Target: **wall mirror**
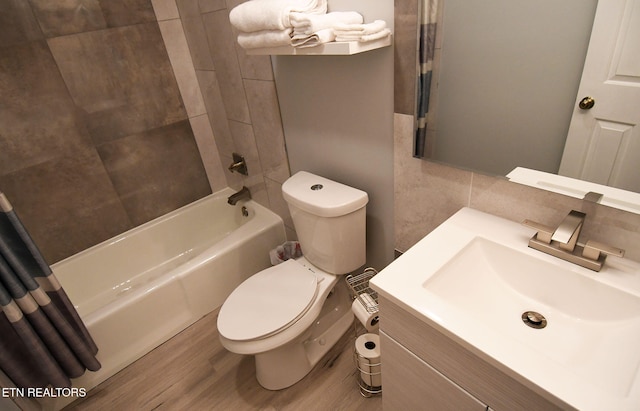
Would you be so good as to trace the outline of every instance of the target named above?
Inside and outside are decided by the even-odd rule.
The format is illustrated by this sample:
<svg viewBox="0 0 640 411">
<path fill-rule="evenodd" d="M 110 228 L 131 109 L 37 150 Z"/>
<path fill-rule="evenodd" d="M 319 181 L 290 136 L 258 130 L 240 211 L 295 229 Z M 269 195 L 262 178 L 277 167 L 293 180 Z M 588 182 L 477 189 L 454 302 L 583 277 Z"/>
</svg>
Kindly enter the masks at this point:
<svg viewBox="0 0 640 411">
<path fill-rule="evenodd" d="M 605 2 L 594 0 L 539 1 L 533 2 L 502 0 L 444 0 L 441 37 L 435 41 L 442 45 L 435 105 L 429 118 L 426 141 L 421 142 L 425 151 L 415 155 L 471 170 L 505 176 L 517 168 L 535 170 L 550 176 L 557 174 L 621 189 L 631 194 L 640 192 L 640 125 L 639 95 L 640 85 L 640 0 L 618 0 Z M 617 97 L 607 87 L 630 89 L 629 96 Z M 601 84 L 587 84 L 585 77 L 594 77 L 593 71 L 604 78 L 597 79 Z M 607 46 L 593 55 L 594 41 Z M 579 109 L 581 97 L 592 97 L 595 103 L 586 100 Z M 575 185 L 569 179 L 564 184 Z"/>
</svg>

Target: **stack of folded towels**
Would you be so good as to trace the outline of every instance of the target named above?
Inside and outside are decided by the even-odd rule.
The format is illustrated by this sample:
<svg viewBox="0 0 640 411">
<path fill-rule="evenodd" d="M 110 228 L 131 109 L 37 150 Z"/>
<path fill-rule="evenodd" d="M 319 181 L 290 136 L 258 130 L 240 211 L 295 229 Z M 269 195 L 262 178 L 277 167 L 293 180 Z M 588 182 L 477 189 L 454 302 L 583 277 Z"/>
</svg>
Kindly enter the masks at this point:
<svg viewBox="0 0 640 411">
<path fill-rule="evenodd" d="M 376 40 L 384 38 L 390 35 L 391 31 L 386 26 L 386 22 L 382 20 L 375 20 L 374 22 L 366 24 L 340 24 L 333 29 L 336 36 L 336 41 L 355 41 L 364 42 Z"/>
<path fill-rule="evenodd" d="M 334 30 L 336 26 L 343 25 L 348 26 L 361 24 L 364 18 L 359 13 L 352 11 L 334 12 L 320 15 L 316 15 L 301 13 L 291 13 L 290 20 L 294 30 L 292 35 L 291 44 L 295 47 L 310 47 L 329 42 L 334 41 L 336 37 Z"/>
<path fill-rule="evenodd" d="M 327 0 L 249 0 L 232 9 L 229 16 L 232 25 L 240 31 L 238 35 L 238 43 L 244 48 L 272 47 L 291 44 L 291 38 L 293 30 L 290 19 L 291 12 L 305 13 L 311 15 L 327 13 Z"/>
<path fill-rule="evenodd" d="M 230 20 L 232 25 L 239 30 L 238 43 L 245 49 L 291 45 L 298 47 L 310 47 L 333 41 L 370 41 L 386 37 L 391 34 L 384 21 L 380 20 L 364 25 L 362 15 L 352 11 L 327 13 L 327 0 L 249 0 L 232 9 L 230 13 Z"/>
</svg>

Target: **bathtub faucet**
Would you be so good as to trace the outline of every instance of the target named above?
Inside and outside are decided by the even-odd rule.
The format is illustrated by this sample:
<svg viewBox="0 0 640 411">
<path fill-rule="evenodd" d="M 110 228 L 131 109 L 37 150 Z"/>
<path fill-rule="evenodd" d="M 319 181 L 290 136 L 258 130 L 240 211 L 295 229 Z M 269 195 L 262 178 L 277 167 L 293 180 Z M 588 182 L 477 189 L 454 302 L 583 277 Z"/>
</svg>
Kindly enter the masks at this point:
<svg viewBox="0 0 640 411">
<path fill-rule="evenodd" d="M 241 190 L 232 195 L 228 197 L 228 203 L 231 205 L 236 205 L 239 200 L 250 200 L 251 198 L 251 194 L 249 190 L 246 186 L 243 186 Z"/>
</svg>

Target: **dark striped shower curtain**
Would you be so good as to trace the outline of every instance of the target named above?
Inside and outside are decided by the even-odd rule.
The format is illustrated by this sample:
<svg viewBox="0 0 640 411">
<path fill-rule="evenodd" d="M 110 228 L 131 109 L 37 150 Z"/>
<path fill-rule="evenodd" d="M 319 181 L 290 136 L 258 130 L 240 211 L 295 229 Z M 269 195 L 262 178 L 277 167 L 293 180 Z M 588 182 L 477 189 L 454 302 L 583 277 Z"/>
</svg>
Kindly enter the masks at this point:
<svg viewBox="0 0 640 411">
<path fill-rule="evenodd" d="M 432 69 L 435 51 L 436 25 L 437 20 L 438 0 L 418 0 L 420 13 L 419 26 L 418 65 L 417 92 L 416 119 L 417 125 L 415 133 L 414 146 L 414 157 L 421 157 L 429 156 L 427 145 L 427 116 L 429 109 L 430 88 L 432 77 Z"/>
<path fill-rule="evenodd" d="M 0 315 L 0 368 L 18 388 L 44 387 L 62 388 L 71 386 L 70 378 L 80 377 L 87 369 L 97 371 L 101 366 L 95 356 L 97 348 L 69 299 L 27 232 L 4 194 L 0 192 L 0 304 L 2 311 Z"/>
</svg>

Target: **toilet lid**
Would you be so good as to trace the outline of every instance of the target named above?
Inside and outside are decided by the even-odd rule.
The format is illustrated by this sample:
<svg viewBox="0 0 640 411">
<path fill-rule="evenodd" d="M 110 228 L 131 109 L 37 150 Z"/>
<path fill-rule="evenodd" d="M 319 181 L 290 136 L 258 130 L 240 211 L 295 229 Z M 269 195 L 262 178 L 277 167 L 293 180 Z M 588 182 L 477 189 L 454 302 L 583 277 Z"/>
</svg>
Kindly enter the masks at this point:
<svg viewBox="0 0 640 411">
<path fill-rule="evenodd" d="M 232 292 L 223 305 L 218 317 L 218 332 L 227 339 L 239 341 L 256 339 L 267 336 L 288 327 L 292 323 L 305 314 L 316 297 L 318 284 L 317 279 L 313 272 L 291 259 L 283 263 L 259 272 L 246 280 Z"/>
</svg>

